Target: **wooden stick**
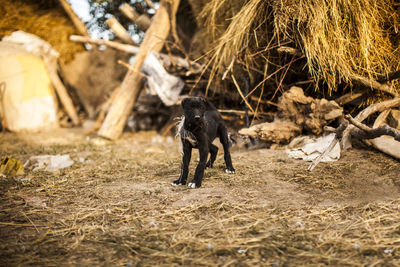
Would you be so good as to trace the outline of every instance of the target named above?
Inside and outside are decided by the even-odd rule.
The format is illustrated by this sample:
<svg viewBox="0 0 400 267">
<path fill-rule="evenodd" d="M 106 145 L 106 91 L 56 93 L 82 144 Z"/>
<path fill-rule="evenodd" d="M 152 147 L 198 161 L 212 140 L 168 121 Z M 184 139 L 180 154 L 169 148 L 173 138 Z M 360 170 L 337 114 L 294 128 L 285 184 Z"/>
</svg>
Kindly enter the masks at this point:
<svg viewBox="0 0 400 267">
<path fill-rule="evenodd" d="M 48 55 L 43 55 L 44 62 L 49 73 L 49 76 L 52 83 L 67 114 L 71 119 L 74 126 L 80 125 L 80 121 L 72 101 L 68 94 L 66 89 L 64 85 L 60 79 L 57 72 L 57 65 L 56 58 L 52 57 Z"/>
<path fill-rule="evenodd" d="M 101 39 L 92 39 L 88 37 L 74 35 L 70 35 L 70 40 L 75 42 L 92 43 L 100 45 L 105 45 L 112 48 L 129 53 L 133 54 L 137 54 L 139 50 L 138 46 L 123 44 L 118 42 L 105 40 Z M 175 64 L 186 69 L 191 70 L 191 73 L 196 74 L 201 72 L 203 66 L 196 62 L 190 61 L 178 56 L 172 56 L 162 53 L 155 52 L 163 61 L 171 61 Z"/>
<path fill-rule="evenodd" d="M 102 137 L 114 140 L 118 138 L 121 134 L 131 111 L 134 106 L 142 88 L 143 84 L 142 76 L 139 74 L 144 61 L 148 53 L 153 50 L 159 52 L 162 48 L 170 30 L 170 16 L 175 16 L 180 0 L 171 0 L 168 2 L 161 0 L 160 7 L 157 11 L 141 45 L 133 64 L 133 71 L 129 70 L 122 83 L 121 87 L 113 102 L 107 115 L 98 133 Z M 172 10 L 170 15 L 167 10 Z M 171 3 L 171 8 L 167 5 Z"/>
<path fill-rule="evenodd" d="M 247 100 L 243 94 L 233 74 L 231 74 L 231 77 L 234 83 L 237 90 L 244 101 L 251 111 L 252 112 L 254 113 L 254 111 L 250 104 L 249 104 Z"/>
<path fill-rule="evenodd" d="M 394 96 L 398 96 L 398 92 L 396 91 L 390 86 L 386 84 L 382 84 L 374 80 L 368 79 L 364 77 L 357 75 L 351 75 L 350 78 L 354 81 L 364 85 L 371 88 L 379 90 L 385 92 Z"/>
<path fill-rule="evenodd" d="M 228 113 L 232 114 L 245 115 L 246 111 L 240 110 L 233 110 L 219 109 L 217 110 L 221 113 Z M 274 116 L 274 113 L 270 112 L 271 113 L 263 112 L 257 112 L 257 115 L 266 116 Z M 249 115 L 253 115 L 256 113 L 249 111 Z"/>
<path fill-rule="evenodd" d="M 353 93 L 355 92 L 350 92 L 336 99 L 335 98 L 335 102 L 342 106 L 359 98 L 365 94 L 363 92 Z"/>
<path fill-rule="evenodd" d="M 90 36 L 85 25 L 79 18 L 75 13 L 69 4 L 67 0 L 59 0 L 60 3 L 63 8 L 79 32 L 81 34 L 85 36 Z"/>
<path fill-rule="evenodd" d="M 371 115 L 377 112 L 381 112 L 387 109 L 395 107 L 400 106 L 400 97 L 396 98 L 371 105 L 370 106 L 360 112 L 354 119 L 359 122 L 363 121 Z M 348 150 L 346 149 L 351 148 L 351 133 L 355 126 L 351 125 L 344 131 L 343 136 L 341 142 L 341 146 L 343 150 Z"/>
<path fill-rule="evenodd" d="M 128 18 L 136 24 L 140 29 L 140 30 L 145 31 L 150 27 L 151 21 L 150 17 L 144 14 L 140 14 L 135 11 L 129 4 L 125 3 L 119 8 L 122 13 Z"/>
<path fill-rule="evenodd" d="M 357 137 L 361 139 L 373 139 L 383 135 L 386 135 L 394 137 L 396 141 L 400 141 L 400 131 L 387 125 L 384 125 L 380 127 L 376 128 L 371 128 L 364 124 L 356 120 L 352 117 L 350 115 L 346 115 L 345 118 L 349 120 L 354 126 L 355 126 L 362 131 L 352 131 L 352 135 Z"/>
<path fill-rule="evenodd" d="M 149 7 L 154 10 L 156 10 L 156 8 L 154 4 L 151 0 L 145 0 L 146 3 L 148 7 Z"/>
<path fill-rule="evenodd" d="M 48 228 L 49 227 L 44 225 L 40 225 L 24 224 L 18 224 L 10 222 L 0 222 L 0 225 L 12 226 L 23 227 L 44 227 Z"/>
<path fill-rule="evenodd" d="M 348 121 L 343 121 L 339 126 L 337 129 L 333 129 L 334 133 L 335 131 L 335 136 L 331 143 L 324 152 L 320 154 L 317 158 L 315 158 L 309 166 L 308 169 L 308 171 L 312 171 L 320 162 L 336 145 L 339 141 L 343 133 L 348 127 Z"/>
<path fill-rule="evenodd" d="M 380 75 L 382 76 L 378 78 L 377 81 L 381 83 L 383 82 L 387 82 L 395 79 L 399 79 L 400 77 L 400 70 L 396 70 L 398 71 L 391 72 L 386 75 Z"/>
<path fill-rule="evenodd" d="M 123 41 L 130 44 L 137 45 L 139 45 L 137 43 L 133 41 L 130 35 L 126 30 L 118 21 L 115 17 L 111 17 L 105 21 L 106 23 L 109 27 L 116 35 L 118 37 Z"/>
</svg>

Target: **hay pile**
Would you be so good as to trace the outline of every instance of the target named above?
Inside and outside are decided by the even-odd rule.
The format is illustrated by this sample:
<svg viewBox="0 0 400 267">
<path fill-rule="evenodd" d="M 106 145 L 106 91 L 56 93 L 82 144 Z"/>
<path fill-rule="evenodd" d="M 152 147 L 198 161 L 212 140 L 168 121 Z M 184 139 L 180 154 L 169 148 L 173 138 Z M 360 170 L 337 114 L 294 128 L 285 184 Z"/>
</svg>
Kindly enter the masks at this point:
<svg viewBox="0 0 400 267">
<path fill-rule="evenodd" d="M 8 35 L 15 31 L 20 30 L 37 35 L 38 36 L 51 44 L 53 48 L 60 53 L 60 59 L 63 63 L 72 60 L 74 54 L 84 50 L 82 45 L 69 41 L 69 36 L 72 34 L 77 34 L 77 31 L 57 1 L 34 0 L 26 1 L 16 0 L 18 1 L 7 0 L 3 0 L 0 6 L 0 12 L 2 15 L 0 19 L 0 37 Z"/>
<path fill-rule="evenodd" d="M 210 77 L 219 80 L 233 62 L 232 73 L 236 76 L 244 70 L 252 81 L 251 89 L 255 89 L 270 100 L 278 90 L 287 89 L 284 85 L 308 81 L 313 85 L 308 88 L 330 95 L 340 91 L 354 89 L 351 78 L 358 75 L 371 79 L 376 79 L 400 68 L 400 51 L 398 45 L 398 31 L 399 19 L 396 2 L 392 0 L 332 0 L 273 0 L 269 1 L 257 0 L 240 1 L 222 0 L 211 0 L 205 6 L 197 18 L 207 25 L 211 46 L 210 59 L 209 63 L 212 67 Z M 292 55 L 284 54 L 278 52 L 280 46 L 287 46 L 295 49 L 301 53 Z M 399 83 L 394 83 L 394 89 L 400 91 Z M 374 93 L 375 99 L 381 93 Z M 363 91 L 371 89 L 363 87 Z"/>
</svg>

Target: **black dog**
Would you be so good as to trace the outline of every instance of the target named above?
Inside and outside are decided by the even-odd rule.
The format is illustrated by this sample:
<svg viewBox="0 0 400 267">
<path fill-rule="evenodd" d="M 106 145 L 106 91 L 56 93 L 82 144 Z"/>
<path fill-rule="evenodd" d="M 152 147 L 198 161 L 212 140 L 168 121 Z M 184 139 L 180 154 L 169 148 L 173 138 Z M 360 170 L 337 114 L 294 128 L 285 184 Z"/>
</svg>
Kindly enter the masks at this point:
<svg viewBox="0 0 400 267">
<path fill-rule="evenodd" d="M 217 110 L 212 103 L 201 97 L 194 97 L 190 98 L 186 98 L 182 101 L 182 105 L 184 112 L 184 117 L 178 127 L 178 129 L 182 144 L 182 156 L 181 173 L 179 178 L 171 184 L 174 185 L 185 185 L 187 180 L 189 163 L 191 158 L 192 148 L 199 148 L 200 159 L 195 172 L 194 179 L 187 186 L 191 188 L 197 188 L 201 186 L 205 168 L 212 167 L 217 155 L 218 147 L 212 144 L 215 138 L 219 137 L 220 141 L 223 145 L 226 168 L 225 172 L 230 173 L 235 173 L 232 163 L 229 148 L 229 143 L 226 126 L 223 120 Z M 208 153 L 210 153 L 210 158 L 207 163 Z"/>
</svg>

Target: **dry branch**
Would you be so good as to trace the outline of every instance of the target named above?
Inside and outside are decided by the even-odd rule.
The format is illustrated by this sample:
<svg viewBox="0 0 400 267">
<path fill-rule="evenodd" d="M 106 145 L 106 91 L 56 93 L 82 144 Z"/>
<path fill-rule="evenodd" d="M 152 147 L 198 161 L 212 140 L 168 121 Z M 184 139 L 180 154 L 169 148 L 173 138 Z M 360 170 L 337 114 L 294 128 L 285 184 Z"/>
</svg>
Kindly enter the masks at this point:
<svg viewBox="0 0 400 267">
<path fill-rule="evenodd" d="M 379 90 L 385 92 L 394 96 L 397 96 L 398 94 L 391 86 L 384 84 L 382 84 L 374 80 L 370 79 L 357 75 L 351 75 L 350 77 L 353 81 L 361 84 L 368 87 Z"/>
<path fill-rule="evenodd" d="M 123 81 L 120 89 L 114 100 L 108 113 L 98 133 L 100 136 L 111 139 L 117 139 L 121 134 L 131 111 L 135 104 L 143 85 L 142 76 L 139 74 L 144 61 L 148 53 L 153 50 L 159 52 L 162 48 L 170 30 L 170 16 L 175 16 L 179 4 L 179 0 L 175 0 L 171 2 L 161 1 L 160 7 L 157 11 L 141 45 L 138 53 L 132 66 L 134 68 L 128 72 Z M 171 8 L 167 7 L 170 2 Z M 171 9 L 171 14 L 167 13 Z"/>
<path fill-rule="evenodd" d="M 145 14 L 140 14 L 135 11 L 129 4 L 125 3 L 120 8 L 121 12 L 128 18 L 134 22 L 140 29 L 140 30 L 145 31 L 150 27 L 151 21 L 150 17 L 149 17 Z"/>
<path fill-rule="evenodd" d="M 313 161 L 307 170 L 312 171 L 315 167 L 320 161 L 323 155 L 327 154 L 334 146 L 340 139 L 341 147 L 343 151 L 351 147 L 351 136 L 362 140 L 365 139 L 373 139 L 385 135 L 391 136 L 395 138 L 395 140 L 400 142 L 400 131 L 387 125 L 385 125 L 375 128 L 371 128 L 361 123 L 361 122 L 367 118 L 372 114 L 386 110 L 400 105 L 400 98 L 396 98 L 389 100 L 385 101 L 375 104 L 371 105 L 367 108 L 362 111 L 354 118 L 349 115 L 345 115 L 345 120 L 341 123 L 339 127 L 335 129 L 326 127 L 325 130 L 333 131 L 336 135 L 330 146 L 328 148 L 322 155 Z"/>
<path fill-rule="evenodd" d="M 323 128 L 326 130 L 326 128 L 330 130 L 328 131 L 335 132 L 335 136 L 331 143 L 324 152 L 320 154 L 317 158 L 312 161 L 308 168 L 308 171 L 312 171 L 320 162 L 325 156 L 329 154 L 332 149 L 336 146 L 337 142 L 339 142 L 340 138 L 342 137 L 343 133 L 348 126 L 349 125 L 348 121 L 345 120 L 340 124 L 338 128 L 334 129 L 333 129 L 330 127 Z"/>
<path fill-rule="evenodd" d="M 85 25 L 79 18 L 75 13 L 69 4 L 67 0 L 59 0 L 60 3 L 63 8 L 72 21 L 75 27 L 76 27 L 80 34 L 81 34 L 85 36 L 89 36 L 89 34 Z"/>
<path fill-rule="evenodd" d="M 111 17 L 105 21 L 106 23 L 113 32 L 123 41 L 130 44 L 137 45 L 139 45 L 137 43 L 133 41 L 130 35 L 126 30 L 118 21 L 115 17 Z"/>
<path fill-rule="evenodd" d="M 145 0 L 146 3 L 148 7 L 153 9 L 156 10 L 156 8 L 154 4 L 151 0 Z"/>
<path fill-rule="evenodd" d="M 350 92 L 336 99 L 335 98 L 335 102 L 342 106 L 359 98 L 365 94 L 363 92 L 359 92 L 355 93 L 354 92 Z"/>
<path fill-rule="evenodd" d="M 400 77 L 400 70 L 398 70 L 393 72 L 386 74 L 388 75 L 383 75 L 377 79 L 377 81 L 382 83 L 383 82 L 387 82 L 395 79 L 399 79 Z"/>
<path fill-rule="evenodd" d="M 72 101 L 63 83 L 59 77 L 57 71 L 57 59 L 49 55 L 44 55 L 43 57 L 47 70 L 48 70 L 50 79 L 65 110 L 68 115 L 71 119 L 74 126 L 80 125 L 80 121 Z"/>
<path fill-rule="evenodd" d="M 348 119 L 352 124 L 358 128 L 359 129 L 353 129 L 351 133 L 351 135 L 357 138 L 362 139 L 372 139 L 385 135 L 394 137 L 395 140 L 400 142 L 400 131 L 387 125 L 384 125 L 377 128 L 371 128 L 361 123 L 353 118 L 349 115 L 346 115 L 346 119 Z"/>
<path fill-rule="evenodd" d="M 92 39 L 88 37 L 74 35 L 70 35 L 70 40 L 76 42 L 91 43 L 100 45 L 104 45 L 118 50 L 133 54 L 137 54 L 139 51 L 139 47 L 137 46 L 119 43 L 120 42 L 111 41 L 100 39 Z M 174 64 L 181 67 L 189 70 L 191 74 L 196 74 L 201 72 L 203 66 L 196 62 L 190 61 L 178 56 L 175 56 L 156 52 L 157 56 L 161 58 L 164 63 Z"/>
</svg>

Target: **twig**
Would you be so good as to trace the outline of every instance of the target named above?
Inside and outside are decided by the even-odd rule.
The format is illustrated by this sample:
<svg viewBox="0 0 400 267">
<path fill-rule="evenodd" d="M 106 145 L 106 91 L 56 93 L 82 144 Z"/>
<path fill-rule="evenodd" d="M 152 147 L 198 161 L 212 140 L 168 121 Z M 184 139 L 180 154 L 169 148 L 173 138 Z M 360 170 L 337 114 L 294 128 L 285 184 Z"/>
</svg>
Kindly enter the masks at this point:
<svg viewBox="0 0 400 267">
<path fill-rule="evenodd" d="M 359 122 L 353 118 L 349 115 L 344 116 L 354 125 L 362 131 L 358 131 L 352 130 L 351 135 L 355 136 L 361 139 L 373 139 L 383 135 L 393 136 L 395 140 L 400 142 L 400 131 L 387 125 L 384 125 L 380 127 L 376 128 L 371 128 L 366 125 Z"/>
<path fill-rule="evenodd" d="M 18 224 L 10 222 L 0 222 L 0 225 L 12 226 L 23 227 L 44 227 L 48 228 L 48 226 L 42 225 L 25 224 Z"/>
<path fill-rule="evenodd" d="M 123 44 L 118 42 L 105 40 L 101 39 L 92 39 L 88 37 L 81 36 L 75 35 L 71 35 L 70 40 L 75 42 L 92 43 L 100 45 L 104 45 L 118 50 L 133 54 L 137 54 L 139 50 L 138 46 Z M 175 64 L 186 69 L 191 69 L 194 74 L 200 73 L 203 67 L 202 65 L 196 62 L 190 61 L 178 56 L 171 56 L 166 54 L 153 51 L 158 56 L 163 60 L 169 60 Z"/>
<path fill-rule="evenodd" d="M 245 115 L 246 112 L 242 110 L 234 110 L 230 109 L 230 110 L 223 109 L 219 109 L 217 110 L 221 113 L 228 113 L 241 115 Z M 272 116 L 275 114 L 271 112 L 272 113 L 262 112 L 257 112 L 257 115 L 266 116 Z M 249 115 L 253 115 L 256 113 L 249 111 Z"/>
<path fill-rule="evenodd" d="M 350 92 L 336 99 L 335 98 L 335 102 L 342 106 L 359 98 L 364 95 L 364 92 L 358 92 L 356 93 Z"/>
<path fill-rule="evenodd" d="M 154 4 L 151 0 L 143 0 L 146 2 L 147 6 L 154 10 L 156 10 L 156 8 Z"/>
<path fill-rule="evenodd" d="M 390 86 L 386 84 L 382 84 L 374 80 L 370 79 L 357 75 L 350 75 L 350 78 L 356 82 L 357 82 L 371 88 L 379 90 L 386 93 L 390 94 L 394 96 L 398 96 L 398 92 L 396 91 Z"/>
<path fill-rule="evenodd" d="M 331 143 L 324 152 L 320 154 L 317 158 L 312 161 L 308 168 L 308 171 L 312 171 L 328 153 L 335 147 L 342 135 L 344 131 L 348 126 L 348 120 L 347 122 L 346 120 L 342 122 L 337 129 L 330 128 L 328 129 L 336 133 L 335 134 L 334 138 Z"/>
<path fill-rule="evenodd" d="M 378 78 L 377 81 L 382 83 L 383 82 L 387 82 L 395 79 L 399 79 L 400 77 L 400 70 L 396 70 L 398 71 L 391 72 L 385 75 L 380 75 L 382 76 Z"/>
<path fill-rule="evenodd" d="M 387 109 L 395 107 L 400 106 L 400 97 L 398 97 L 393 99 L 381 102 L 371 105 L 365 109 L 360 112 L 354 119 L 359 122 L 363 121 L 371 115 L 377 112 L 381 112 Z M 351 148 L 351 138 L 352 130 L 353 132 L 355 126 L 351 125 L 346 129 L 345 128 L 341 142 L 341 148 L 344 150 L 348 150 L 346 149 Z"/>
<path fill-rule="evenodd" d="M 117 63 L 129 69 L 130 71 L 135 72 L 136 72 L 142 76 L 145 77 L 146 77 L 148 76 L 142 73 L 143 72 L 138 72 L 130 65 L 127 63 L 121 60 L 118 60 Z"/>
<path fill-rule="evenodd" d="M 243 100 L 244 100 L 246 104 L 249 108 L 251 111 L 252 112 L 254 113 L 254 111 L 250 104 L 249 104 L 247 100 L 244 96 L 235 78 L 233 74 L 231 74 L 231 77 L 235 85 L 235 86 Z"/>
</svg>

